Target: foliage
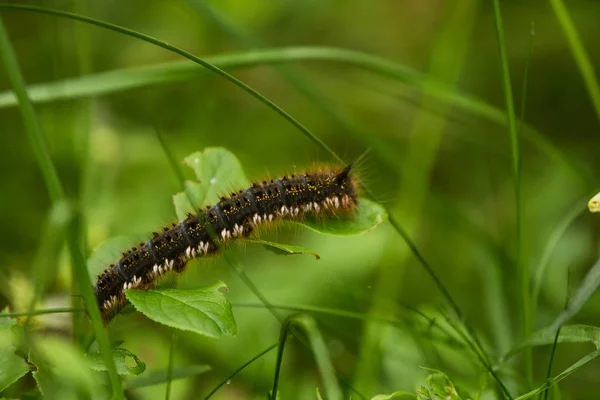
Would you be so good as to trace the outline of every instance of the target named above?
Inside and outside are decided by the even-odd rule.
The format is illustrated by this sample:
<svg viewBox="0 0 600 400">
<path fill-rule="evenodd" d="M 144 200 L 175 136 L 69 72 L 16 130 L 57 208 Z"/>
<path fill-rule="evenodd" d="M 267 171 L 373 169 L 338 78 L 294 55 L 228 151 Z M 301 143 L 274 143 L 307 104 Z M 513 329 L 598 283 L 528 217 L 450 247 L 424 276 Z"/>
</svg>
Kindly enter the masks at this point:
<svg viewBox="0 0 600 400">
<path fill-rule="evenodd" d="M 14 3 L 0 5 L 0 118 L 4 140 L 0 152 L 4 168 L 0 284 L 0 327 L 0 398 L 256 398 L 269 393 L 276 398 L 471 399 L 586 398 L 598 385 L 598 329 L 598 215 L 582 211 L 598 212 L 598 129 L 600 102 L 598 79 L 599 9 L 595 3 L 468 1 L 440 5 L 429 2 L 322 2 L 217 2 L 190 0 L 175 4 L 168 2 L 132 3 L 115 11 L 111 2 L 62 2 L 60 10 Z M 370 149 L 358 169 L 364 184 L 355 217 L 281 224 L 210 259 L 194 260 L 178 280 L 163 279 L 157 289 L 127 291 L 131 307 L 107 326 L 101 324 L 90 282 L 123 252 L 153 231 L 258 179 L 323 166 L 341 166 Z"/>
</svg>

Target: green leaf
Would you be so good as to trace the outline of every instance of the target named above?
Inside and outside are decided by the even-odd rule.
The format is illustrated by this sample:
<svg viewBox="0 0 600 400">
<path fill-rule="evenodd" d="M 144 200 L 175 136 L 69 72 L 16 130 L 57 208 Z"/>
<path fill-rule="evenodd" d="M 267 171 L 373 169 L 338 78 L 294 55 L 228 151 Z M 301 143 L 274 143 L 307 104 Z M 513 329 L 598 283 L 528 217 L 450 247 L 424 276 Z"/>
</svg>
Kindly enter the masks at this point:
<svg viewBox="0 0 600 400">
<path fill-rule="evenodd" d="M 113 359 L 117 369 L 117 373 L 120 375 L 138 375 L 145 371 L 147 365 L 134 354 L 127 350 L 122 348 L 114 348 L 112 352 Z M 87 354 L 87 359 L 90 361 L 92 369 L 98 371 L 106 371 L 106 367 L 103 360 L 102 355 L 98 352 Z"/>
<path fill-rule="evenodd" d="M 395 393 L 387 394 L 382 394 L 374 396 L 371 400 L 389 400 L 398 398 L 407 397 L 416 398 L 416 395 L 413 394 L 408 392 L 393 392 Z"/>
<path fill-rule="evenodd" d="M 51 394 L 55 392 L 54 386 L 55 388 L 56 384 L 53 380 L 52 374 L 49 365 L 42 359 L 41 359 L 37 351 L 30 349 L 28 356 L 28 361 L 34 365 L 35 369 L 32 374 L 36 382 L 38 388 L 42 395 L 46 398 L 52 398 Z"/>
<path fill-rule="evenodd" d="M 220 197 L 228 194 L 233 191 L 247 188 L 250 184 L 238 159 L 229 150 L 222 148 L 207 148 L 200 152 L 195 152 L 184 159 L 184 163 L 193 170 L 199 182 L 186 182 L 186 190 L 173 196 L 178 218 L 184 220 L 188 212 L 197 213 L 196 209 L 201 205 L 209 205 L 217 203 Z M 194 204 L 189 204 L 191 199 Z"/>
<path fill-rule="evenodd" d="M 128 380 L 125 385 L 127 389 L 134 389 L 166 383 L 168 379 L 167 370 L 162 370 L 160 371 L 149 371 L 138 377 Z M 172 372 L 171 379 L 172 381 L 187 378 L 205 373 L 211 370 L 211 367 L 207 365 L 194 365 L 190 366 L 175 366 Z"/>
<path fill-rule="evenodd" d="M 227 285 L 220 281 L 212 285 L 203 288 L 187 290 L 171 289 L 159 289 L 143 291 L 137 290 L 126 290 L 126 296 L 136 309 L 151 319 L 162 324 L 179 329 L 193 332 L 210 337 L 217 338 L 225 334 L 232 335 L 237 334 L 237 327 L 231 311 L 231 305 L 219 290 Z"/>
<path fill-rule="evenodd" d="M 53 337 L 38 337 L 35 342 L 35 352 L 36 365 L 43 376 L 35 376 L 38 383 L 44 382 L 46 387 L 54 385 L 53 381 L 57 378 L 64 383 L 74 386 L 91 396 L 101 388 L 100 381 L 96 379 L 91 369 L 92 363 L 70 343 L 66 341 Z"/>
<path fill-rule="evenodd" d="M 305 220 L 299 223 L 317 232 L 327 234 L 339 236 L 348 236 L 361 234 L 373 229 L 388 219 L 387 211 L 380 205 L 368 199 L 362 198 L 359 201 L 356 212 L 352 215 L 339 218 L 331 217 L 324 222 L 311 218 Z"/>
<path fill-rule="evenodd" d="M 447 375 L 441 371 L 427 368 L 422 368 L 433 372 L 427 377 L 425 384 L 420 386 L 420 387 L 417 391 L 417 400 L 462 400 L 455 388 L 454 385 Z"/>
<path fill-rule="evenodd" d="M 267 241 L 258 239 L 249 239 L 248 241 L 259 244 L 261 244 L 268 250 L 276 254 L 281 255 L 307 254 L 314 255 L 318 261 L 321 257 L 315 252 L 311 250 L 304 248 L 296 246 Z"/>
<path fill-rule="evenodd" d="M 562 325 L 563 325 L 574 316 L 594 293 L 600 284 L 600 259 L 596 261 L 596 262 L 588 272 L 583 281 L 576 290 L 570 300 L 566 309 L 559 314 L 549 329 L 555 331 Z"/>
<path fill-rule="evenodd" d="M 16 347 L 13 344 L 13 340 L 11 332 L 11 327 L 17 324 L 15 319 L 0 319 L 0 393 L 27 373 L 30 369 L 24 359 L 15 354 Z"/>
</svg>

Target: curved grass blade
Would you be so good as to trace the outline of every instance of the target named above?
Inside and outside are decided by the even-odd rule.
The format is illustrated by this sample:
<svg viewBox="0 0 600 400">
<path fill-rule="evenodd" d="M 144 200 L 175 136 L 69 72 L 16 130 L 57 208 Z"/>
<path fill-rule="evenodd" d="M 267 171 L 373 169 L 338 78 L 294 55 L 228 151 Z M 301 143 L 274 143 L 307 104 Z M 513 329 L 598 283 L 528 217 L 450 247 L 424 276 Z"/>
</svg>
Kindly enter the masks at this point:
<svg viewBox="0 0 600 400">
<path fill-rule="evenodd" d="M 578 201 L 572 209 L 563 217 L 552 231 L 547 241 L 537 266 L 534 269 L 534 276 L 532 290 L 532 298 L 533 304 L 535 307 L 541 288 L 543 279 L 549 264 L 550 259 L 558 243 L 565 232 L 578 215 L 583 211 L 585 207 L 582 201 Z"/>
<path fill-rule="evenodd" d="M 557 19 L 563 30 L 576 63 L 584 80 L 588 92 L 600 123 L 600 85 L 589 56 L 585 49 L 574 24 L 569 15 L 566 7 L 562 0 L 550 0 L 550 3 Z"/>
<path fill-rule="evenodd" d="M 244 369 L 249 365 L 274 349 L 278 347 L 278 343 L 275 343 L 264 350 L 237 369 L 230 375 L 224 380 L 219 383 L 204 399 L 205 400 L 209 399 L 223 386 L 228 383 L 232 379 L 240 372 Z"/>
<path fill-rule="evenodd" d="M 579 286 L 574 293 L 569 302 L 565 310 L 560 313 L 552 324 L 548 329 L 555 331 L 571 319 L 595 292 L 600 284 L 600 258 L 590 269 Z"/>
<path fill-rule="evenodd" d="M 327 348 L 313 318 L 305 315 L 300 315 L 287 318 L 282 325 L 280 336 L 275 374 L 273 385 L 271 392 L 271 400 L 277 400 L 279 378 L 285 345 L 288 336 L 293 325 L 303 329 L 306 333 L 314 355 L 325 389 L 327 395 L 327 399 L 338 400 L 342 400 L 342 393 L 338 385 L 335 377 L 334 370 L 329 357 Z"/>
<path fill-rule="evenodd" d="M 576 324 L 577 325 L 564 325 L 561 329 L 556 343 L 583 343 L 587 342 L 591 343 L 598 349 L 600 349 L 600 327 Z M 552 330 L 551 328 L 545 328 L 534 333 L 527 339 L 510 350 L 506 355 L 502 357 L 501 363 L 517 354 L 524 349 L 530 347 L 549 345 L 554 343 L 556 334 L 556 330 Z"/>
<path fill-rule="evenodd" d="M 174 357 L 174 350 L 177 337 L 175 333 L 172 333 L 171 336 L 170 341 L 169 356 L 169 360 L 167 370 L 167 382 L 166 387 L 165 400 L 169 400 L 171 392 L 171 386 L 173 377 Z"/>
<path fill-rule="evenodd" d="M 322 61 L 344 63 L 396 81 L 406 83 L 422 89 L 427 82 L 429 95 L 443 103 L 447 103 L 500 125 L 507 125 L 507 115 L 501 110 L 489 104 L 434 80 L 420 72 L 373 55 L 340 48 L 324 47 L 289 47 L 285 48 L 258 50 L 228 55 L 207 56 L 206 61 L 219 67 L 228 69 L 250 67 L 255 65 L 276 64 L 297 61 Z M 29 85 L 28 92 L 35 103 L 41 103 L 64 99 L 70 99 L 107 94 L 148 85 L 182 81 L 206 75 L 206 70 L 198 69 L 197 63 L 188 61 L 175 61 L 148 66 L 120 69 L 42 84 Z M 562 152 L 537 131 L 523 122 L 523 137 L 533 143 L 551 158 L 558 162 L 579 179 L 589 183 L 589 177 L 580 168 L 576 168 Z M 0 108 L 18 105 L 13 91 L 0 92 Z M 369 144 L 382 155 L 385 155 L 385 149 L 371 139 Z M 20 9 L 18 5 L 0 4 L 0 8 L 15 8 Z"/>
<path fill-rule="evenodd" d="M 516 263 L 515 267 L 518 272 L 518 280 L 520 295 L 520 305 L 521 327 L 523 337 L 528 337 L 531 330 L 531 313 L 530 272 L 527 263 L 522 262 L 521 256 L 521 174 L 520 147 L 516 124 L 514 101 L 506 46 L 504 40 L 504 31 L 499 0 L 493 0 L 494 10 L 502 74 L 505 102 L 508 120 L 508 130 L 511 146 L 515 195 L 515 257 Z M 528 352 L 525 358 L 525 368 L 528 385 L 533 381 L 532 372 L 532 353 Z"/>
</svg>

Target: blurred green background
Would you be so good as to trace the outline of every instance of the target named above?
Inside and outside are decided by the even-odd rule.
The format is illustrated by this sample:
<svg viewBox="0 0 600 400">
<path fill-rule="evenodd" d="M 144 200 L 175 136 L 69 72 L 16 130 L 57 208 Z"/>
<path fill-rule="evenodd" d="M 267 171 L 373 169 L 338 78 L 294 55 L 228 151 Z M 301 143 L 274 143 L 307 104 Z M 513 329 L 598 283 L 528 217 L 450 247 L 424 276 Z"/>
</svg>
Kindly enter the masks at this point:
<svg viewBox="0 0 600 400">
<path fill-rule="evenodd" d="M 227 70 L 290 113 L 348 162 L 371 148 L 360 169 L 362 180 L 405 228 L 463 312 L 465 322 L 478 333 L 493 361 L 522 340 L 519 269 L 526 265 L 531 272 L 532 311 L 530 331 L 548 326 L 562 309 L 569 291 L 575 288 L 599 256 L 600 218 L 585 211 L 585 201 L 600 189 L 599 118 L 552 7 L 545 1 L 501 2 L 517 116 L 521 115 L 524 97 L 524 124 L 518 123 L 522 170 L 521 263 L 516 262 L 515 194 L 510 140 L 504 114 L 505 105 L 493 5 L 486 1 L 393 0 L 217 1 L 60 1 L 26 2 L 79 13 L 140 31 L 205 58 L 226 54 L 232 61 Z M 74 81 L 53 88 L 59 99 L 36 102 L 36 109 L 54 161 L 67 192 L 83 210 L 87 254 L 107 240 L 123 240 L 113 259 L 99 260 L 90 268 L 93 276 L 119 257 L 119 252 L 176 218 L 171 197 L 181 189 L 156 134 L 158 130 L 177 159 L 206 147 L 223 146 L 237 155 L 251 180 L 336 162 L 283 118 L 229 82 L 192 64 L 179 64 L 186 73 L 171 70 L 182 58 L 161 48 L 121 34 L 64 18 L 0 9 L 28 85 L 130 68 L 158 65 L 153 83 L 124 88 L 144 75 L 140 72 L 105 75 L 80 97 Z M 320 254 L 318 262 L 311 256 L 280 257 L 250 243 L 230 250 L 272 304 L 323 307 L 366 314 L 364 320 L 314 314 L 338 374 L 366 397 L 401 390 L 414 392 L 428 374 L 420 366 L 438 368 L 474 397 L 483 387 L 488 399 L 498 395 L 493 382 L 471 352 L 454 346 L 427 321 L 405 307 L 415 308 L 440 322 L 450 307 L 398 234 L 387 224 L 356 238 L 325 236 L 288 224 L 266 234 L 269 239 L 310 248 Z M 17 107 L 0 92 L 1 241 L 0 304 L 9 304 L 12 311 L 26 311 L 32 288 L 31 270 L 51 204 Z M 213 260 L 194 261 L 177 287 L 194 287 L 225 280 L 240 333 L 217 340 L 179 332 L 175 347 L 175 365 L 209 364 L 213 371 L 173 383 L 173 398 L 194 399 L 203 396 L 236 368 L 278 340 L 280 324 L 219 256 Z M 153 369 L 166 369 L 171 331 L 135 313 L 118 317 L 109 327 L 110 340 L 120 340 Z M 293 341 L 285 351 L 280 390 L 283 398 L 314 398 L 320 380 L 311 352 Z M 273 383 L 275 350 L 248 367 L 213 397 L 217 399 L 263 398 Z M 594 66 L 600 66 L 600 2 L 568 2 L 568 11 Z M 513 394 L 522 394 L 544 382 L 551 346 L 533 349 L 533 386 L 528 386 L 519 357 L 501 370 Z M 71 305 L 69 257 L 60 253 L 38 309 Z M 600 365 L 597 359 L 560 384 L 561 399 L 580 399 L 597 389 Z M 589 351 L 589 345 L 558 345 L 553 371 L 560 372 Z M 343 61 L 332 47 L 373 55 L 378 66 L 393 65 L 394 74 L 362 68 L 356 52 Z M 600 297 L 593 294 L 573 322 L 598 325 Z M 70 317 L 61 314 L 43 317 L 41 328 L 69 332 Z M 130 398 L 164 398 L 163 385 L 135 391 Z M 0 91 L 11 90 L 6 74 L 0 70 Z M 257 55 L 251 65 L 238 65 L 246 55 Z M 398 325 L 374 321 L 373 317 L 396 319 Z M 292 53 L 294 59 L 277 63 Z"/>
</svg>

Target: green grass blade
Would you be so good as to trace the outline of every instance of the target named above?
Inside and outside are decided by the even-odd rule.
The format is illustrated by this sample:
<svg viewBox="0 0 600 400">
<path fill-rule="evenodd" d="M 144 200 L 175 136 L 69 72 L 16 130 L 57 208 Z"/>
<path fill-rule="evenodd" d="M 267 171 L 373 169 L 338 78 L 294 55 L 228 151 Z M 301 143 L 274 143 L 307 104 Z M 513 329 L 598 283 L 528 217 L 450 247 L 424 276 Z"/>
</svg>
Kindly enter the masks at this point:
<svg viewBox="0 0 600 400">
<path fill-rule="evenodd" d="M 230 375 L 224 380 L 219 383 L 204 399 L 207 400 L 211 398 L 221 387 L 225 385 L 232 379 L 240 372 L 255 361 L 268 353 L 272 350 L 278 347 L 279 343 L 275 343 L 264 350 L 244 364 L 237 369 Z"/>
<path fill-rule="evenodd" d="M 19 101 L 19 105 L 26 131 L 44 178 L 52 202 L 58 202 L 64 200 L 64 191 L 53 164 L 40 126 L 31 102 L 27 95 L 26 86 L 13 49 L 1 18 L 0 19 L 0 58 L 5 68 L 14 91 Z M 117 374 L 115 365 L 111 355 L 111 350 L 107 334 L 103 326 L 100 315 L 91 286 L 89 284 L 89 275 L 80 250 L 77 244 L 78 236 L 77 226 L 70 222 L 67 232 L 67 242 L 73 265 L 77 272 L 77 282 L 81 291 L 99 343 L 108 371 L 114 399 L 122 399 L 123 395 L 120 378 Z"/>
<path fill-rule="evenodd" d="M 585 49 L 574 24 L 569 15 L 566 7 L 562 0 L 549 0 L 558 21 L 561 26 L 569 44 L 573 56 L 583 78 L 599 121 L 600 121 L 600 85 L 589 56 Z"/>
<path fill-rule="evenodd" d="M 68 313 L 85 312 L 85 309 L 74 308 L 70 307 L 63 308 L 48 309 L 38 310 L 34 310 L 26 312 L 4 313 L 0 313 L 0 318 L 11 317 L 16 317 L 31 316 L 51 314 L 60 313 Z"/>
<path fill-rule="evenodd" d="M 279 379 L 281 370 L 281 366 L 283 358 L 283 353 L 285 348 L 285 344 L 287 340 L 289 331 L 291 324 L 291 319 L 286 319 L 282 324 L 280 332 L 280 338 L 278 344 L 278 348 L 276 360 L 275 371 L 271 393 L 271 396 L 269 396 L 269 400 L 276 400 L 278 392 Z"/>
<path fill-rule="evenodd" d="M 92 182 L 93 167 L 94 162 L 91 156 L 90 136 L 91 130 L 91 100 L 86 100 L 77 101 L 77 109 L 72 131 L 78 133 L 74 136 L 76 141 L 75 148 L 84 150 L 77 153 L 80 168 L 79 179 L 79 203 L 82 211 L 78 214 L 79 244 L 84 254 L 88 254 L 88 231 L 86 209 L 96 194 Z M 82 25 L 76 24 L 71 27 L 75 40 L 75 48 L 77 56 L 78 71 L 79 77 L 91 72 L 92 48 L 89 32 Z M 78 341 L 83 336 L 81 332 L 83 325 L 84 315 L 73 315 L 74 336 Z M 85 12 L 88 7 L 85 2 L 75 2 L 72 6 L 75 11 Z M 72 306 L 77 307 L 82 306 L 81 298 L 72 297 Z M 72 280 L 75 281 L 74 271 L 72 271 Z"/>
<path fill-rule="evenodd" d="M 407 134 L 408 139 L 407 148 L 402 157 L 402 162 L 396 161 L 399 170 L 401 186 L 398 191 L 403 194 L 399 199 L 395 214 L 397 218 L 394 224 L 399 226 L 398 220 L 402 221 L 402 231 L 406 232 L 406 236 L 414 237 L 418 235 L 426 200 L 429 195 L 432 172 L 437 160 L 447 122 L 448 103 L 440 104 L 433 93 L 437 92 L 437 81 L 432 79 L 424 81 L 423 90 L 423 98 L 418 107 L 411 130 Z M 472 34 L 478 2 L 470 0 L 456 3 L 449 7 L 449 12 L 440 29 L 436 31 L 436 38 L 430 57 L 427 75 L 439 77 L 450 85 L 456 82 L 464 62 L 469 42 L 468 37 Z M 378 269 L 369 313 L 391 314 L 395 305 L 389 300 L 395 298 L 405 283 L 404 279 L 406 267 L 411 257 L 411 249 L 403 247 L 398 250 L 398 263 L 393 267 Z M 377 368 L 379 363 L 381 340 L 381 325 L 377 323 L 368 323 L 360 345 L 359 361 L 355 374 L 357 386 L 367 392 L 374 392 L 378 381 L 379 372 Z M 428 273 L 451 306 L 456 315 L 462 315 L 458 305 L 443 282 L 430 267 Z M 427 109 L 435 106 L 440 109 L 438 116 L 433 118 Z"/>
<path fill-rule="evenodd" d="M 293 326 L 301 328 L 306 334 L 312 349 L 313 354 L 327 394 L 327 399 L 338 400 L 342 400 L 342 393 L 337 382 L 325 342 L 316 325 L 315 321 L 311 317 L 304 315 L 289 317 L 284 322 L 281 329 L 280 340 L 278 348 L 278 352 L 271 396 L 272 400 L 277 400 L 279 378 L 281 370 L 281 366 L 283 358 L 283 354 L 288 335 L 291 331 Z"/>
<path fill-rule="evenodd" d="M 169 400 L 171 392 L 171 385 L 173 376 L 174 358 L 175 345 L 177 340 L 177 337 L 175 333 L 172 333 L 170 340 L 169 357 L 167 371 L 167 380 L 166 389 L 165 400 Z"/>
<path fill-rule="evenodd" d="M 342 392 L 337 382 L 333 367 L 326 344 L 319 330 L 315 321 L 312 317 L 305 315 L 301 315 L 294 318 L 294 323 L 299 326 L 305 331 L 312 348 L 313 353 L 327 396 L 326 398 L 330 400 L 342 400 Z"/>
<path fill-rule="evenodd" d="M 514 399 L 517 400 L 525 400 L 533 397 L 552 387 L 561 381 L 566 378 L 574 372 L 582 367 L 586 364 L 599 356 L 600 356 L 600 350 L 597 350 L 588 354 L 573 364 L 565 370 L 559 374 L 536 389 L 533 390 Z"/>
<path fill-rule="evenodd" d="M 552 231 L 545 245 L 541 256 L 537 266 L 533 269 L 534 275 L 532 290 L 532 296 L 533 306 L 535 307 L 537 303 L 543 280 L 549 265 L 550 259 L 556 247 L 568 228 L 578 215 L 582 213 L 586 208 L 586 200 L 580 200 L 567 212 Z"/>
<path fill-rule="evenodd" d="M 553 344 L 549 361 L 548 366 L 546 380 L 549 381 L 551 377 L 553 362 L 554 364 L 554 359 L 557 346 L 558 339 L 560 334 L 561 328 L 560 328 L 556 331 L 555 338 Z M 549 389 L 550 388 L 546 388 L 543 393 L 543 399 L 546 400 L 548 399 Z"/>
<path fill-rule="evenodd" d="M 516 124 L 515 111 L 511 80 L 506 47 L 504 39 L 504 31 L 499 0 L 494 0 L 494 6 L 497 35 L 501 64 L 503 85 L 508 119 L 508 128 L 511 146 L 514 181 L 515 193 L 515 242 L 516 246 L 515 257 L 516 264 L 515 267 L 518 272 L 518 278 L 520 297 L 520 306 L 522 337 L 525 338 L 529 336 L 532 324 L 531 319 L 531 300 L 529 264 L 521 261 L 521 226 L 522 222 L 521 201 L 521 174 L 519 140 Z M 532 354 L 529 350 L 525 356 L 525 368 L 528 385 L 531 385 L 533 378 Z"/>
<path fill-rule="evenodd" d="M 480 100 L 435 81 L 419 72 L 372 55 L 345 49 L 324 47 L 289 47 L 278 49 L 268 49 L 207 57 L 206 61 L 219 67 L 228 69 L 250 67 L 256 65 L 275 64 L 298 61 L 322 61 L 343 63 L 400 82 L 422 89 L 427 81 L 429 94 L 438 100 L 503 126 L 507 124 L 506 114 L 501 110 Z M 107 94 L 149 85 L 176 82 L 207 75 L 207 70 L 198 69 L 196 63 L 188 61 L 175 61 L 156 65 L 122 69 L 88 75 L 84 77 L 67 79 L 44 84 L 36 84 L 29 87 L 31 98 L 37 103 L 41 103 L 64 99 L 72 99 Z M 523 123 L 523 138 L 534 144 L 552 159 L 560 164 L 577 179 L 587 184 L 591 181 L 588 173 L 574 166 L 562 152 L 537 131 Z M 395 159 L 395 155 L 372 136 L 368 138 L 368 144 L 385 160 Z M 11 91 L 0 92 L 0 108 L 14 106 L 18 103 Z"/>
<path fill-rule="evenodd" d="M 377 137 L 376 133 L 372 132 L 356 123 L 349 113 L 342 111 L 335 101 L 325 97 L 322 92 L 305 77 L 286 65 L 282 65 L 275 68 L 281 77 L 285 80 L 299 93 L 312 103 L 317 110 L 322 112 L 338 125 L 341 130 L 366 147 L 373 148 L 391 167 L 395 166 L 396 154 L 387 147 L 383 145 L 381 141 L 371 139 Z M 223 13 L 220 12 L 206 0 L 190 0 L 191 5 L 200 11 L 207 19 L 211 21 L 235 40 L 244 48 L 263 48 L 267 46 L 263 41 L 240 28 Z M 411 71 L 407 76 L 416 76 L 421 74 Z M 402 73 L 410 71 L 402 69 Z"/>
<path fill-rule="evenodd" d="M 569 321 L 581 308 L 596 291 L 600 285 L 600 258 L 590 269 L 579 286 L 574 293 L 569 302 L 565 310 L 560 313 L 550 327 L 554 331 Z"/>
<path fill-rule="evenodd" d="M 41 231 L 42 235 L 32 266 L 32 274 L 35 284 L 35 292 L 30 303 L 27 314 L 33 315 L 36 304 L 43 294 L 52 276 L 56 275 L 60 252 L 64 244 L 66 230 L 70 223 L 73 216 L 73 211 L 69 202 L 64 199 L 54 202 Z M 27 318 L 27 324 L 31 321 Z"/>
<path fill-rule="evenodd" d="M 51 199 L 54 202 L 64 198 L 64 192 L 56 171 L 52 162 L 46 141 L 39 124 L 32 105 L 28 98 L 26 90 L 26 86 L 23 78 L 13 49 L 2 21 L 0 21 L 0 58 L 5 68 L 9 80 L 13 88 L 25 129 L 37 161 Z"/>
<path fill-rule="evenodd" d="M 354 319 L 364 321 L 375 321 L 402 328 L 407 327 L 407 321 L 392 318 L 382 317 L 366 313 L 360 313 L 344 310 L 323 307 L 302 305 L 289 305 L 273 304 L 270 306 L 274 309 L 299 312 L 315 314 L 320 314 L 338 317 Z M 405 305 L 405 309 L 424 319 L 428 326 L 427 330 L 433 327 L 437 328 L 445 337 L 448 342 L 457 347 L 465 347 L 463 343 L 457 341 L 447 328 L 442 325 L 434 318 L 428 316 L 417 309 Z M 264 304 L 242 303 L 232 303 L 232 306 L 243 308 L 265 308 Z M 418 332 L 422 334 L 426 334 L 429 332 Z"/>
<path fill-rule="evenodd" d="M 28 92 L 35 103 L 45 103 L 54 101 L 104 95 L 126 90 L 189 80 L 208 75 L 208 70 L 199 69 L 197 63 L 189 60 L 180 60 L 161 63 L 155 65 L 117 69 L 46 83 L 29 85 Z M 422 86 L 426 76 L 415 70 L 373 55 L 341 48 L 313 46 L 271 48 L 228 54 L 220 54 L 206 57 L 205 61 L 222 69 L 247 68 L 262 65 L 275 65 L 296 62 L 332 62 L 350 65 L 389 79 L 418 87 Z M 456 96 L 460 97 L 465 95 L 454 93 L 450 87 L 444 87 L 440 85 L 440 90 L 446 92 L 447 101 L 455 101 L 475 110 L 474 113 L 489 118 L 502 119 L 502 111 L 471 98 L 461 101 L 452 99 Z M 18 101 L 12 91 L 0 92 L 0 108 L 16 106 Z M 0 10 L 4 6 L 0 3 Z"/>
</svg>

